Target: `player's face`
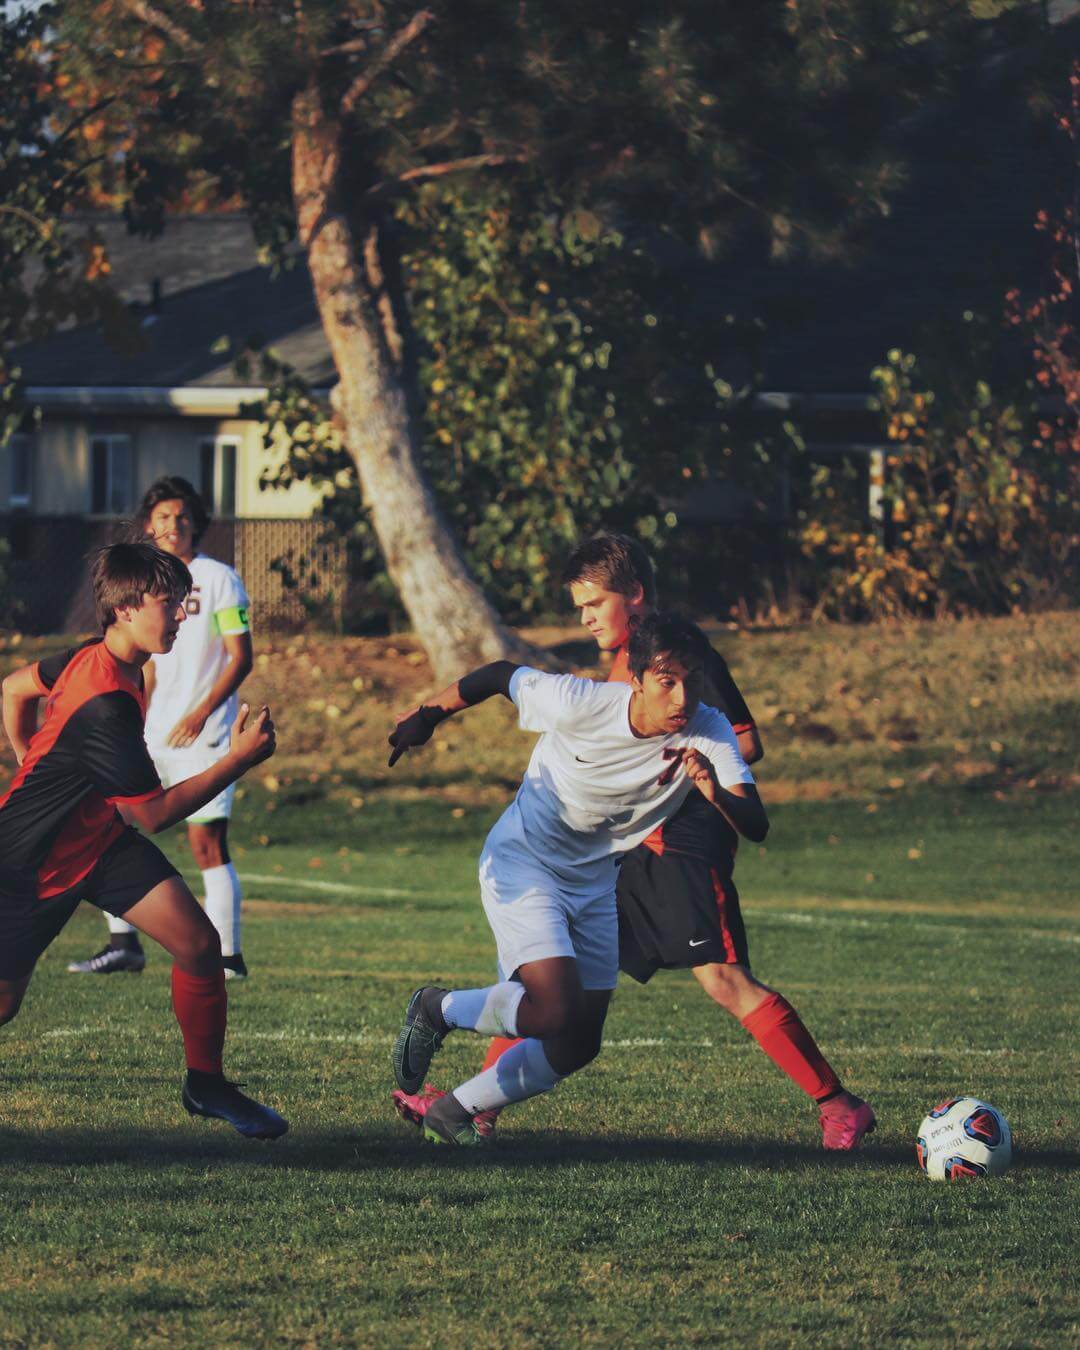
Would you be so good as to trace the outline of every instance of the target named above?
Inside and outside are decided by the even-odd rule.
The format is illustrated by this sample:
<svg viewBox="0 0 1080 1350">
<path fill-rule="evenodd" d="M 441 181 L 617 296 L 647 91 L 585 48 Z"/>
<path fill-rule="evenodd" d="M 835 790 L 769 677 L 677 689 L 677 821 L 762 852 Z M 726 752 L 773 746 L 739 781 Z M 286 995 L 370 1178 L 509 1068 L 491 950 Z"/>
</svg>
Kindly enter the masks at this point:
<svg viewBox="0 0 1080 1350">
<path fill-rule="evenodd" d="M 700 665 L 687 666 L 679 658 L 669 654 L 662 654 L 644 674 L 639 682 L 635 677 L 632 682 L 641 699 L 639 725 L 646 735 L 676 734 L 685 728 L 700 704 L 704 687 L 704 669 Z"/>
<path fill-rule="evenodd" d="M 616 591 L 608 590 L 591 581 L 577 581 L 570 585 L 571 600 L 581 617 L 581 621 L 603 652 L 616 650 L 625 644 L 637 619 L 645 610 L 644 597 L 640 586 L 636 587 L 634 593 L 628 596 Z"/>
<path fill-rule="evenodd" d="M 172 650 L 181 623 L 186 619 L 186 613 L 183 596 L 162 596 L 145 593 L 140 608 L 128 611 L 130 618 L 130 634 L 136 645 L 143 652 L 153 654 L 164 654 Z"/>
<path fill-rule="evenodd" d="M 147 532 L 159 549 L 179 557 L 182 561 L 190 562 L 194 554 L 194 522 L 186 502 L 182 499 L 160 501 L 152 510 L 148 519 Z"/>
</svg>

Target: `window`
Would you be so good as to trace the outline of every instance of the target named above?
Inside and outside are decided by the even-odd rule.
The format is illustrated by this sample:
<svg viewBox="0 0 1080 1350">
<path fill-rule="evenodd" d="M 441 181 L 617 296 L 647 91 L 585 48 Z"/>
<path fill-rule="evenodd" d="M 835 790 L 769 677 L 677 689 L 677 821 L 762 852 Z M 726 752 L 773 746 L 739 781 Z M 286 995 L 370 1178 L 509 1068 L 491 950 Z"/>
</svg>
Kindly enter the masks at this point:
<svg viewBox="0 0 1080 1350">
<path fill-rule="evenodd" d="M 133 471 L 131 439 L 125 435 L 94 436 L 91 440 L 91 513 L 102 515 L 124 515 L 132 510 Z"/>
<path fill-rule="evenodd" d="M 9 503 L 11 507 L 27 507 L 31 504 L 32 496 L 34 436 L 16 432 L 8 439 L 8 450 L 10 470 L 9 487 Z"/>
<path fill-rule="evenodd" d="M 238 444 L 237 439 L 219 437 L 202 441 L 200 445 L 200 494 L 211 513 L 218 517 L 234 517 L 236 513 L 236 483 Z"/>
</svg>

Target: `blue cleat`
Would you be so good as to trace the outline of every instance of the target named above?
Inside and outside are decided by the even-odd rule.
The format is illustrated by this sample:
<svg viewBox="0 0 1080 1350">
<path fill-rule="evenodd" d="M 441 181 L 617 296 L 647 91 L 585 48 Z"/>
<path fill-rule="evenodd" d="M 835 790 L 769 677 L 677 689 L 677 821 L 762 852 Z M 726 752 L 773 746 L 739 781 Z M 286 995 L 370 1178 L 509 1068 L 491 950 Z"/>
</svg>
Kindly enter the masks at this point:
<svg viewBox="0 0 1080 1350">
<path fill-rule="evenodd" d="M 447 990 L 427 985 L 415 991 L 408 1004 L 403 1024 L 395 1043 L 392 1056 L 393 1070 L 398 1087 L 403 1093 L 412 1094 L 419 1090 L 424 1081 L 433 1056 L 439 1049 L 449 1030 L 441 1015 L 440 1004 Z"/>
<path fill-rule="evenodd" d="M 286 1133 L 289 1127 L 287 1121 L 270 1107 L 260 1104 L 239 1091 L 238 1085 L 201 1073 L 194 1082 L 190 1070 L 182 1088 L 182 1103 L 189 1114 L 224 1120 L 245 1137 L 256 1139 L 275 1139 Z"/>
</svg>

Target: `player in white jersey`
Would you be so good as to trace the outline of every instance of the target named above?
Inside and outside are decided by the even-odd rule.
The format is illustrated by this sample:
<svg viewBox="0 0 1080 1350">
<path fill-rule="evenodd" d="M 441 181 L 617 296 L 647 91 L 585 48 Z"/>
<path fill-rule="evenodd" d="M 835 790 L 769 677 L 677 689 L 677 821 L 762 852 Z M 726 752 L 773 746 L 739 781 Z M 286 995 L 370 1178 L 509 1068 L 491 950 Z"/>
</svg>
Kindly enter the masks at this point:
<svg viewBox="0 0 1080 1350">
<path fill-rule="evenodd" d="M 429 1141 L 469 1145 L 482 1142 L 473 1117 L 548 1090 L 595 1058 L 618 969 L 618 934 L 615 902 L 616 856 L 640 843 L 696 789 L 740 832 L 755 841 L 764 838 L 769 824 L 730 724 L 722 713 L 701 704 L 707 643 L 697 627 L 675 616 L 655 613 L 641 623 L 630 641 L 631 684 L 603 684 L 499 661 L 474 672 L 402 718 L 392 736 L 391 765 L 404 751 L 424 743 L 443 719 L 498 692 L 515 702 L 522 729 L 541 732 L 517 796 L 488 835 L 480 859 L 481 896 L 498 950 L 499 983 L 487 988 L 457 991 L 425 986 L 412 995 L 392 1056 L 399 1089 L 415 1093 L 445 1036 L 455 1028 L 522 1038 L 490 1067 L 432 1104 L 419 1123 Z"/>
<path fill-rule="evenodd" d="M 173 476 L 158 479 L 146 493 L 136 519 L 138 530 L 188 566 L 194 583 L 185 604 L 187 616 L 171 652 L 152 657 L 143 671 L 149 700 L 144 737 L 165 788 L 201 773 L 227 753 L 238 706 L 237 690 L 253 665 L 248 596 L 239 575 L 230 566 L 195 551 L 210 518 L 198 493 L 186 479 Z M 248 974 L 240 946 L 241 887 L 226 844 L 234 792 L 232 784 L 188 819 L 188 837 L 194 858 L 202 873 L 206 911 L 220 936 L 226 979 Z M 69 972 L 101 974 L 142 970 L 146 961 L 136 930 L 122 919 L 109 915 L 110 944 L 94 957 L 68 965 Z"/>
</svg>

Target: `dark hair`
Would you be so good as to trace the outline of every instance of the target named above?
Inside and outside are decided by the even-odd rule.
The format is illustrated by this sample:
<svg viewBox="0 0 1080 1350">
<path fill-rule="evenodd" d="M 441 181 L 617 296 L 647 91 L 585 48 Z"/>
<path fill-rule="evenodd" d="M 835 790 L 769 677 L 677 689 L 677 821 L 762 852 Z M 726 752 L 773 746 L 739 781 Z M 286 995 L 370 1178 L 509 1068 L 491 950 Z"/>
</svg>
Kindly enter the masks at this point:
<svg viewBox="0 0 1080 1350">
<path fill-rule="evenodd" d="M 163 476 L 154 481 L 145 493 L 135 517 L 135 530 L 138 535 L 146 535 L 151 513 L 162 501 L 183 500 L 193 520 L 193 540 L 196 545 L 210 524 L 210 515 L 200 495 L 189 481 L 179 476 Z"/>
<path fill-rule="evenodd" d="M 145 595 L 176 596 L 178 603 L 192 588 L 192 578 L 187 566 L 178 558 L 161 550 L 149 542 L 122 543 L 100 549 L 91 557 L 90 572 L 97 617 L 103 631 L 115 622 L 117 609 L 121 607 L 140 607 Z"/>
<path fill-rule="evenodd" d="M 651 606 L 656 603 L 656 582 L 652 564 L 645 550 L 640 543 L 628 536 L 617 533 L 601 533 L 582 543 L 572 552 L 563 569 L 562 582 L 567 586 L 580 582 L 589 582 L 628 597 L 639 584 L 646 603 Z"/>
<path fill-rule="evenodd" d="M 654 667 L 662 656 L 676 657 L 689 667 L 695 664 L 704 665 L 708 649 L 708 641 L 697 625 L 675 613 L 658 611 L 644 618 L 632 632 L 628 647 L 628 663 L 631 674 L 640 682 L 646 671 Z"/>
</svg>

